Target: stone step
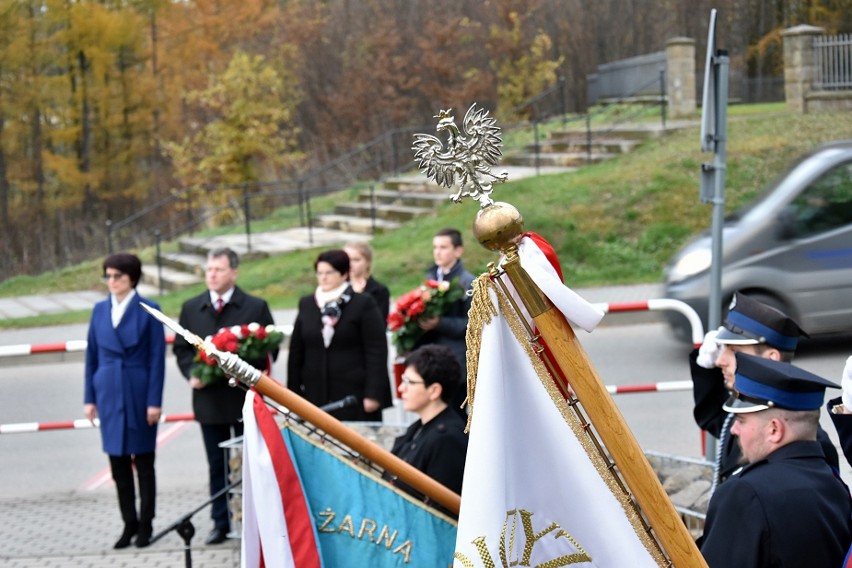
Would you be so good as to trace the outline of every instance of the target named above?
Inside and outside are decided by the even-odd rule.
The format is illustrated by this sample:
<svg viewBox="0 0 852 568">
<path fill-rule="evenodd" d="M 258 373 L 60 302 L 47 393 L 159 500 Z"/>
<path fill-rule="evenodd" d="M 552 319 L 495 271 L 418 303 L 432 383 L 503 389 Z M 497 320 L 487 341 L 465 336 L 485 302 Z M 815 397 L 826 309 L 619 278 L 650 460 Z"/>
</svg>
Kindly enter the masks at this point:
<svg viewBox="0 0 852 568">
<path fill-rule="evenodd" d="M 147 285 L 165 290 L 173 291 L 185 288 L 204 281 L 203 278 L 191 273 L 185 272 L 166 266 L 160 268 L 153 266 L 144 272 L 142 277 L 141 282 Z"/>
<path fill-rule="evenodd" d="M 696 126 L 695 121 L 667 121 L 665 128 L 658 122 L 643 124 L 630 124 L 618 125 L 604 129 L 592 128 L 592 138 L 600 137 L 606 139 L 621 138 L 639 141 L 658 138 L 668 133 Z M 586 127 L 576 127 L 563 130 L 559 129 L 551 131 L 550 138 L 566 138 L 587 137 Z"/>
<path fill-rule="evenodd" d="M 390 205 L 402 205 L 418 207 L 436 208 L 449 200 L 447 189 L 442 192 L 425 192 L 403 191 L 384 189 L 374 191 L 373 190 L 372 194 L 368 191 L 359 193 L 358 198 L 359 202 L 370 202 L 371 198 L 375 198 L 378 203 Z"/>
<path fill-rule="evenodd" d="M 201 237 L 186 237 L 179 239 L 178 244 L 179 250 L 184 253 L 206 256 L 211 250 L 221 247 L 222 236 L 212 239 Z M 233 239 L 229 239 L 228 246 L 238 254 L 241 259 L 253 259 L 264 258 L 269 255 L 253 248 L 249 251 L 249 245 L 245 235 L 240 235 L 233 235 Z"/>
<path fill-rule="evenodd" d="M 535 166 L 537 159 L 540 166 L 556 166 L 570 168 L 580 167 L 589 163 L 589 156 L 584 152 L 561 152 L 541 153 L 539 154 L 522 152 L 513 154 L 504 158 L 504 163 L 508 165 L 514 165 Z M 591 162 L 596 163 L 613 157 L 613 154 L 599 153 L 593 153 L 591 157 Z"/>
<path fill-rule="evenodd" d="M 375 212 L 376 218 L 391 221 L 404 222 L 425 214 L 431 213 L 434 209 L 426 207 L 419 207 L 403 205 L 398 205 L 378 204 L 374 207 L 368 202 L 349 202 L 345 203 L 340 203 L 335 206 L 335 213 L 339 215 L 345 215 L 358 217 L 371 218 Z"/>
<path fill-rule="evenodd" d="M 410 192 L 444 192 L 443 188 L 424 177 L 398 177 L 396 178 L 389 178 L 384 180 L 383 185 L 385 189 Z"/>
<path fill-rule="evenodd" d="M 401 224 L 397 222 L 380 219 L 373 220 L 369 218 L 355 217 L 347 215 L 331 214 L 323 214 L 315 217 L 312 222 L 314 226 L 319 227 L 368 235 L 373 234 L 373 229 L 375 225 L 375 233 L 383 233 L 398 229 Z"/>
<path fill-rule="evenodd" d="M 543 153 L 556 152 L 580 152 L 584 153 L 588 152 L 587 148 L 588 140 L 584 137 L 574 136 L 576 137 L 550 138 L 539 143 L 539 151 Z M 609 139 L 601 138 L 593 138 L 591 142 L 591 150 L 593 154 L 598 153 L 611 154 L 609 155 L 628 153 L 632 151 L 642 141 L 620 138 L 613 138 Z M 529 151 L 534 151 L 535 145 L 529 145 L 525 147 Z"/>
<path fill-rule="evenodd" d="M 166 252 L 160 254 L 160 259 L 163 265 L 181 271 L 194 274 L 203 278 L 205 273 L 207 259 L 206 255 L 193 253 L 177 252 Z"/>
</svg>

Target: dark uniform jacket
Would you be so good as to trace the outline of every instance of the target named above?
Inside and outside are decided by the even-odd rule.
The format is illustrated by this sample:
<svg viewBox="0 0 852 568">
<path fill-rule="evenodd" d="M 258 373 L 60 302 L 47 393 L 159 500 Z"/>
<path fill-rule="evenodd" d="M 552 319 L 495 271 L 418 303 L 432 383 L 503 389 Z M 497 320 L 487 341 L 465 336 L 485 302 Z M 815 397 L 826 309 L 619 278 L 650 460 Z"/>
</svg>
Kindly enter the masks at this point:
<svg viewBox="0 0 852 568">
<path fill-rule="evenodd" d="M 104 452 L 112 456 L 118 456 L 154 452 L 156 444 L 157 425 L 149 426 L 147 422 L 147 407 L 162 407 L 165 366 L 165 338 L 162 324 L 143 310 L 140 304 L 144 303 L 158 309 L 157 304 L 137 295 L 131 299 L 117 327 L 113 329 L 111 313 L 112 307 L 110 298 L 95 305 L 92 314 L 88 334 L 86 354 L 84 402 L 96 404 Z"/>
<path fill-rule="evenodd" d="M 354 394 L 359 400 L 359 405 L 330 412 L 340 420 L 381 421 L 381 410 L 368 414 L 363 411 L 363 398 L 369 398 L 380 401 L 382 408 L 390 406 L 392 402 L 388 372 L 388 348 L 385 324 L 375 303 L 371 296 L 353 293 L 350 300 L 343 306 L 329 348 L 325 347 L 322 336 L 321 310 L 316 303 L 314 295 L 303 296 L 300 300 L 289 349 L 287 387 L 319 407 Z"/>
<path fill-rule="evenodd" d="M 182 306 L 179 322 L 184 327 L 202 338 L 216 334 L 221 328 L 253 323 L 257 323 L 263 326 L 275 323 L 266 301 L 250 295 L 235 286 L 232 297 L 219 314 L 211 304 L 209 290 L 188 300 Z M 227 380 L 209 385 L 204 388 L 192 390 L 193 408 L 197 422 L 203 424 L 235 424 L 241 420 L 245 393 L 241 388 L 228 386 Z M 177 334 L 175 338 L 173 349 L 179 368 L 186 379 L 190 378 L 196 352 L 194 347 Z M 254 367 L 264 370 L 267 365 L 267 361 L 249 361 Z M 277 358 L 278 350 L 272 353 L 273 359 Z"/>
<path fill-rule="evenodd" d="M 722 431 L 728 413 L 721 407 L 729 397 L 729 393 L 725 386 L 721 368 L 706 369 L 698 365 L 696 361 L 698 350 L 694 349 L 689 357 L 690 369 L 693 385 L 694 405 L 693 415 L 698 426 L 720 440 L 721 461 L 720 468 L 720 483 L 729 478 L 731 474 L 740 467 L 741 451 L 735 436 L 731 434 L 730 429 L 734 420 L 729 420 L 723 436 Z M 840 465 L 836 448 L 825 431 L 820 427 L 817 433 L 817 439 L 822 448 L 828 463 L 836 469 Z M 709 460 L 714 461 L 716 456 L 706 456 Z"/>
<path fill-rule="evenodd" d="M 412 424 L 402 436 L 397 437 L 390 452 L 456 493 L 461 493 L 468 438 L 464 432 L 465 424 L 458 414 L 448 407 L 424 425 L 419 420 Z M 424 496 L 403 482 L 396 480 L 395 484 L 405 491 L 420 499 Z"/>
<path fill-rule="evenodd" d="M 711 498 L 700 548 L 710 568 L 763 567 L 808 568 L 841 566 L 852 536 L 850 524 L 852 505 L 847 487 L 836 477 L 826 462 L 818 442 L 800 441 L 784 446 L 758 462 L 746 466 L 718 488 Z"/>
</svg>

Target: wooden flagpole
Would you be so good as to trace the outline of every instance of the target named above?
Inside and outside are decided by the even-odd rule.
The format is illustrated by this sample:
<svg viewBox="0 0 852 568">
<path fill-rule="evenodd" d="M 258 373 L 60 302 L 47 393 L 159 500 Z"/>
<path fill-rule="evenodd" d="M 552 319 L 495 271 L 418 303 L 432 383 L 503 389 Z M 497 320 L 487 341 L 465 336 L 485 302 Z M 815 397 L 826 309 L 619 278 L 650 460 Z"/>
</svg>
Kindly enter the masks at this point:
<svg viewBox="0 0 852 568">
<path fill-rule="evenodd" d="M 706 568 L 707 564 L 659 481 L 614 401 L 609 394 L 565 317 L 544 295 L 521 266 L 517 243 L 523 234 L 523 220 L 517 209 L 507 203 L 494 203 L 479 210 L 472 230 L 481 244 L 490 250 L 501 251 L 506 257 L 502 266 L 532 317 L 540 335 L 550 350 L 554 361 L 568 378 L 571 387 L 606 449 L 611 455 L 623 478 L 663 549 L 676 568 Z"/>
<path fill-rule="evenodd" d="M 309 423 L 328 434 L 353 450 L 391 473 L 410 486 L 458 516 L 460 505 L 460 496 L 375 443 L 369 440 L 321 409 L 266 375 L 262 374 L 253 386 L 256 391 L 290 410 Z"/>
<path fill-rule="evenodd" d="M 212 343 L 207 343 L 156 308 L 142 303 L 143 308 L 159 321 L 183 337 L 189 343 L 213 358 L 226 374 L 290 410 L 317 428 L 327 433 L 374 463 L 380 466 L 429 498 L 458 516 L 460 506 L 460 496 L 378 445 L 362 436 L 332 416 L 247 363 L 234 353 L 219 351 Z"/>
</svg>

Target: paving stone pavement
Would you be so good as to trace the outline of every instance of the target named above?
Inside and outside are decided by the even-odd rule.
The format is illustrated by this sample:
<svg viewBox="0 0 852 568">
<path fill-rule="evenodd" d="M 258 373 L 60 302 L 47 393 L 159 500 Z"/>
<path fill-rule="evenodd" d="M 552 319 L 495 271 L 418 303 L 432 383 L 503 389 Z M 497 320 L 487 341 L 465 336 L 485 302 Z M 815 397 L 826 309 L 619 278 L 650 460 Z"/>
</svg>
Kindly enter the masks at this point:
<svg viewBox="0 0 852 568">
<path fill-rule="evenodd" d="M 145 549 L 130 548 L 114 551 L 111 546 L 121 533 L 122 526 L 114 490 L 109 487 L 95 491 L 58 493 L 30 498 L 0 499 L 0 566 L 7 568 L 150 568 L 187 566 L 184 540 L 173 530 Z M 240 540 L 236 537 L 218 545 L 205 546 L 203 542 L 210 527 L 209 509 L 205 508 L 191 518 L 197 534 L 190 541 L 191 565 L 206 568 L 232 568 L 240 565 Z M 171 526 L 205 502 L 208 496 L 203 484 L 158 491 L 157 514 L 154 524 L 155 535 Z"/>
</svg>

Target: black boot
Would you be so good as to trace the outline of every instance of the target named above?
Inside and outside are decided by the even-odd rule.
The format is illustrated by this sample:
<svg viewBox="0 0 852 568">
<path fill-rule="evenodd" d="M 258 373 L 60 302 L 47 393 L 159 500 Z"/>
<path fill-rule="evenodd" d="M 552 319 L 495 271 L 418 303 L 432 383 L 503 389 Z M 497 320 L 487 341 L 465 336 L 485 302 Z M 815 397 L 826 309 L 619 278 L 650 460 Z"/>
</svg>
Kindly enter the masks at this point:
<svg viewBox="0 0 852 568">
<path fill-rule="evenodd" d="M 119 549 L 124 548 L 130 545 L 139 528 L 135 503 L 135 488 L 134 483 L 131 456 L 109 456 L 112 472 L 112 476 L 115 483 L 121 515 L 124 522 L 124 529 L 121 536 L 113 547 Z"/>
<path fill-rule="evenodd" d="M 152 524 L 149 522 L 145 522 L 140 522 L 136 539 L 135 544 L 136 548 L 143 548 L 148 546 L 151 544 L 152 530 Z"/>
<path fill-rule="evenodd" d="M 150 545 L 152 533 L 152 521 L 155 515 L 156 485 L 154 465 L 154 452 L 142 454 L 137 454 L 134 458 L 139 487 L 140 504 L 139 509 L 139 529 L 135 545 L 140 548 Z"/>
<path fill-rule="evenodd" d="M 126 523 L 120 538 L 115 543 L 113 549 L 119 549 L 125 548 L 130 545 L 133 538 L 139 531 L 138 522 L 131 525 Z M 150 541 L 150 532 L 148 537 Z M 137 547 L 139 545 L 137 539 Z"/>
</svg>

